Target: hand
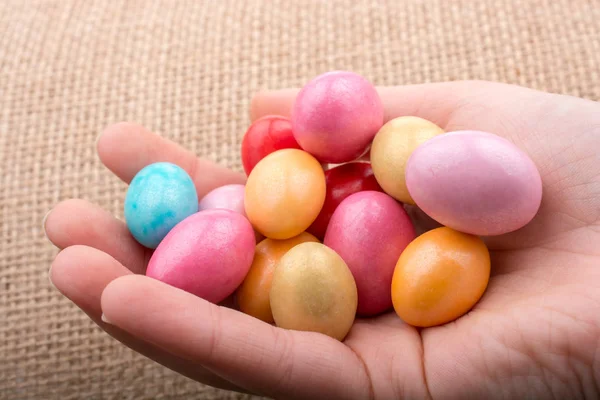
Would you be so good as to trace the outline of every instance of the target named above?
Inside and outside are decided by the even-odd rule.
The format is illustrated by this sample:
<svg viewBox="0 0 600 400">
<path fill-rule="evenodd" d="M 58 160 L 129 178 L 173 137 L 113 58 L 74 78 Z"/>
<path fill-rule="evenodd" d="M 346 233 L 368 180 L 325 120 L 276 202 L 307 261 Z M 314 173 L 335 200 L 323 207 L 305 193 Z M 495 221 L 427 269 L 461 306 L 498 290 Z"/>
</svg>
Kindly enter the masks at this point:
<svg viewBox="0 0 600 400">
<path fill-rule="evenodd" d="M 277 398 L 378 398 L 565 398 L 600 397 L 600 103 L 512 86 L 485 82 L 449 83 L 380 88 L 387 119 L 412 114 L 435 122 L 447 131 L 463 129 L 485 130 L 509 139 L 529 154 L 541 172 L 544 185 L 543 205 L 535 219 L 520 231 L 487 240 L 492 256 L 492 276 L 486 294 L 469 314 L 443 326 L 419 330 L 403 323 L 393 312 L 371 319 L 358 319 L 343 344 L 320 334 L 279 329 L 234 310 L 213 304 L 143 275 L 150 253 L 131 238 L 124 223 L 98 207 L 77 199 L 61 203 L 48 215 L 45 226 L 48 238 L 62 250 L 51 265 L 51 282 L 107 332 L 133 349 L 189 377 L 217 387 L 260 394 Z M 108 129 L 98 141 L 98 154 L 105 165 L 127 183 L 144 165 L 159 161 L 173 161 L 188 171 L 195 181 L 200 196 L 218 185 L 244 182 L 243 176 L 200 159 L 169 141 L 132 124 L 119 124 Z M 253 99 L 252 119 L 268 114 L 288 114 L 297 90 L 261 93 Z"/>
</svg>

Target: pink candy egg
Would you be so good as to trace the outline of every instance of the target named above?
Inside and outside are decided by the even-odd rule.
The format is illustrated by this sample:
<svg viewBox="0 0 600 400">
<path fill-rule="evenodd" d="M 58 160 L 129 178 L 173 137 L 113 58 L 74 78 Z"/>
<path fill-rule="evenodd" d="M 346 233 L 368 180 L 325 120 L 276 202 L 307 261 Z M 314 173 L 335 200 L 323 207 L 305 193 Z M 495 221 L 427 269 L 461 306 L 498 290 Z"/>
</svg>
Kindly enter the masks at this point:
<svg viewBox="0 0 600 400">
<path fill-rule="evenodd" d="M 364 191 L 351 195 L 341 202 L 333 214 L 326 232 L 324 244 L 338 253 L 347 264 L 355 279 L 358 291 L 358 314 L 365 316 L 376 315 L 392 307 L 391 284 L 395 266 L 403 250 L 415 237 L 415 231 L 411 221 L 401 204 L 385 193 L 374 191 Z"/>
<path fill-rule="evenodd" d="M 175 226 L 157 247 L 148 264 L 146 275 L 196 295 L 214 303 L 220 302 L 232 294 L 244 279 L 252 263 L 255 247 L 254 231 L 247 219 L 238 213 L 222 209 L 200 211 L 187 218 Z"/>
<path fill-rule="evenodd" d="M 295 139 L 304 150 L 312 154 L 320 161 L 326 163 L 341 163 L 355 160 L 365 152 L 373 138 L 383 124 L 384 112 L 382 103 L 374 86 L 367 80 L 361 76 L 351 72 L 335 71 L 320 75 L 304 86 L 297 96 L 292 112 L 292 128 Z"/>
<path fill-rule="evenodd" d="M 531 221 L 539 209 L 542 196 L 542 184 L 540 175 L 534 163 L 523 151 L 507 140 L 489 133 L 477 131 L 457 131 L 434 137 L 418 147 L 408 160 L 406 170 L 406 182 L 408 190 L 417 205 L 427 214 L 441 224 L 459 231 L 476 235 L 499 235 L 519 229 Z"/>
</svg>

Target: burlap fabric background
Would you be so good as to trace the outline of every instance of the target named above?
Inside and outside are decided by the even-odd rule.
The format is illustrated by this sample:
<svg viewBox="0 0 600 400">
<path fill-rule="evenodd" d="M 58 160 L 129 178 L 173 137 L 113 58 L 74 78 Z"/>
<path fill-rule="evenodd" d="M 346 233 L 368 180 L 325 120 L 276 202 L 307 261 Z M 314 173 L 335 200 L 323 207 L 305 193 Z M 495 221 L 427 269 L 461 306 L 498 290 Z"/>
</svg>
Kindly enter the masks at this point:
<svg viewBox="0 0 600 400">
<path fill-rule="evenodd" d="M 365 75 L 378 84 L 385 85 L 474 78 L 505 81 L 600 100 L 600 0 L 529 0 L 451 1 L 447 0 L 347 1 L 145 1 L 5 0 L 0 3 L 0 313 L 0 398 L 31 399 L 108 399 L 241 398 L 236 395 L 201 386 L 143 358 L 103 334 L 78 309 L 54 291 L 48 283 L 47 269 L 56 251 L 45 239 L 40 224 L 45 213 L 60 200 L 78 196 L 100 204 L 120 216 L 126 186 L 105 170 L 96 158 L 93 142 L 102 128 L 121 119 L 135 121 L 192 149 L 198 154 L 240 170 L 238 145 L 248 123 L 247 110 L 251 96 L 257 89 L 297 86 L 316 74 L 333 69 L 350 69 Z"/>
</svg>

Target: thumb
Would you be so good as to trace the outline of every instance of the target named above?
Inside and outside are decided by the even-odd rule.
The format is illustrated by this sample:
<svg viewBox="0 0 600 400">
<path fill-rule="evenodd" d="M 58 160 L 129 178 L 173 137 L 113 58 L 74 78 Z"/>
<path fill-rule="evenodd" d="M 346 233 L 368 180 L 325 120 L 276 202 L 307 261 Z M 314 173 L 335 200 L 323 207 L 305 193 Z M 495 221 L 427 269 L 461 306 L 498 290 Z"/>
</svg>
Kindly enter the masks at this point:
<svg viewBox="0 0 600 400">
<path fill-rule="evenodd" d="M 401 116 L 415 116 L 429 120 L 443 128 L 447 126 L 454 110 L 459 109 L 461 104 L 468 98 L 494 87 L 503 85 L 497 83 L 481 81 L 454 81 L 456 82 L 433 83 L 399 86 L 376 87 L 382 101 L 384 108 L 385 121 Z M 300 89 L 280 89 L 282 90 L 264 91 L 260 92 L 254 96 L 251 102 L 250 115 L 252 121 L 266 115 L 277 115 L 290 116 L 294 101 Z"/>
</svg>

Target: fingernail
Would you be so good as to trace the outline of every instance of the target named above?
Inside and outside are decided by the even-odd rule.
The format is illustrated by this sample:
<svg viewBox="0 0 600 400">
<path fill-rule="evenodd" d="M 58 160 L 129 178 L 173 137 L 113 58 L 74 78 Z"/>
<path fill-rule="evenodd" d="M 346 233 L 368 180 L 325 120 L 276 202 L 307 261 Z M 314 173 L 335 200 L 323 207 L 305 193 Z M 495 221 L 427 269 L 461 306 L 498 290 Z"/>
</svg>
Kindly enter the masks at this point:
<svg viewBox="0 0 600 400">
<path fill-rule="evenodd" d="M 112 324 L 110 320 L 108 319 L 104 313 L 101 315 L 101 319 L 104 323 L 108 324 Z"/>
<path fill-rule="evenodd" d="M 49 215 L 52 211 L 52 209 L 51 208 L 44 216 L 42 222 L 42 227 L 44 234 L 45 235 L 47 239 L 49 239 L 46 233 L 46 222 Z"/>
<path fill-rule="evenodd" d="M 48 271 L 48 279 L 50 284 L 52 288 L 57 289 L 53 282 L 52 281 L 52 265 L 51 265 Z"/>
<path fill-rule="evenodd" d="M 95 142 L 94 148 L 97 149 L 99 141 L 103 135 L 104 132 L 102 132 L 96 137 Z"/>
</svg>

